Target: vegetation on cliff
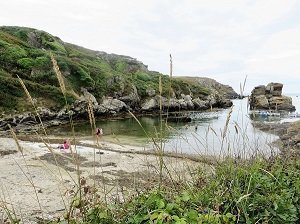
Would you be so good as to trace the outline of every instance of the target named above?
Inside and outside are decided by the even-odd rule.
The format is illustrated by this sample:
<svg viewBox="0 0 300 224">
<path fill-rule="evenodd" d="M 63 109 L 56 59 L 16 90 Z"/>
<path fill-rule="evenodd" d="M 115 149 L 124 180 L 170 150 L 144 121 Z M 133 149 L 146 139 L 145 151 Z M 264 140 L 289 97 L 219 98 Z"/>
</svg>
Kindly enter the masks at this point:
<svg viewBox="0 0 300 224">
<path fill-rule="evenodd" d="M 72 103 L 81 93 L 82 86 L 95 96 L 100 102 L 103 96 L 120 97 L 128 95 L 132 92 L 137 92 L 141 100 L 149 97 L 147 91 L 149 90 L 158 92 L 158 79 L 161 74 L 148 70 L 146 65 L 131 57 L 90 50 L 79 46 L 63 42 L 62 40 L 43 31 L 30 28 L 18 27 L 0 27 L 0 111 L 12 111 L 10 110 L 22 111 L 30 109 L 30 105 L 27 101 L 24 93 L 17 79 L 17 75 L 21 78 L 34 98 L 36 98 L 39 106 L 46 106 L 55 109 L 59 108 L 64 105 L 64 100 L 59 93 L 59 85 L 52 67 L 49 54 L 51 51 L 57 61 L 65 82 L 67 90 L 68 100 Z M 176 97 L 182 94 L 192 94 L 193 96 L 202 98 L 210 94 L 211 90 L 203 85 L 180 79 L 174 79 L 172 82 L 172 91 Z M 166 96 L 169 94 L 170 78 L 166 75 L 162 75 L 162 83 L 164 92 L 161 94 Z"/>
</svg>

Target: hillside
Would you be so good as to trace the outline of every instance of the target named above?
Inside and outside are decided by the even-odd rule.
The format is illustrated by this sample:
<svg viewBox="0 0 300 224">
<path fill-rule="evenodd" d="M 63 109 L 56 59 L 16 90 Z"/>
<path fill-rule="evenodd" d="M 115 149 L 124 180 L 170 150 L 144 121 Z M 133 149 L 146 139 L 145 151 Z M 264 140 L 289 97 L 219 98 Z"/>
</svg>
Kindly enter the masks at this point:
<svg viewBox="0 0 300 224">
<path fill-rule="evenodd" d="M 18 112 L 27 111 L 32 108 L 17 78 L 18 75 L 24 82 L 31 95 L 36 101 L 38 106 L 42 106 L 55 110 L 59 110 L 66 103 L 60 91 L 58 81 L 52 67 L 50 56 L 50 51 L 57 61 L 65 83 L 67 91 L 67 100 L 71 103 L 75 101 L 86 90 L 93 95 L 98 102 L 108 97 L 121 100 L 133 109 L 140 110 L 142 102 L 158 94 L 160 90 L 158 86 L 160 73 L 148 70 L 146 65 L 134 58 L 115 54 L 108 54 L 104 52 L 91 50 L 72 44 L 64 42 L 59 38 L 52 35 L 46 32 L 30 28 L 18 27 L 0 27 L 0 111 L 2 114 L 13 111 Z M 211 87 L 181 79 L 173 79 L 171 82 L 168 75 L 162 75 L 163 96 L 170 96 L 170 89 L 173 97 L 181 98 L 183 93 L 183 95 L 190 95 L 205 101 L 212 92 Z"/>
<path fill-rule="evenodd" d="M 220 83 L 213 79 L 205 77 L 192 77 L 182 76 L 177 78 L 178 80 L 182 80 L 189 83 L 195 83 L 206 88 L 213 90 L 213 92 L 220 94 L 226 98 L 233 99 L 238 98 L 239 96 L 233 89 L 231 86 L 225 85 Z"/>
</svg>

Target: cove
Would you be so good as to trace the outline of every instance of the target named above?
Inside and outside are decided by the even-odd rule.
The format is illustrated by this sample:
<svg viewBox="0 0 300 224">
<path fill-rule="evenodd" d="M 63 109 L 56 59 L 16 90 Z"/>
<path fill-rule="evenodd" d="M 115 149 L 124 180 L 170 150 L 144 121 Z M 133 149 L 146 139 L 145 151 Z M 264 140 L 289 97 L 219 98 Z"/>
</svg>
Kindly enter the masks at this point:
<svg viewBox="0 0 300 224">
<path fill-rule="evenodd" d="M 279 138 L 272 133 L 265 133 L 253 127 L 252 122 L 248 114 L 247 98 L 240 100 L 233 100 L 233 108 L 209 112 L 191 112 L 192 122 L 169 122 L 161 121 L 158 116 L 154 117 L 150 116 L 138 117 L 138 122 L 133 118 L 97 120 L 95 126 L 103 128 L 104 134 L 99 141 L 108 141 L 120 144 L 144 146 L 147 148 L 157 149 L 156 144 L 167 152 L 212 156 L 226 156 L 244 158 L 258 155 L 269 155 L 279 152 L 272 143 Z M 89 140 L 93 139 L 94 133 L 92 133 L 90 124 L 87 120 L 86 122 L 78 122 L 74 124 L 75 135 L 77 138 Z M 71 128 L 67 126 L 62 126 L 51 128 L 51 135 L 60 136 L 66 138 L 72 136 Z"/>
</svg>

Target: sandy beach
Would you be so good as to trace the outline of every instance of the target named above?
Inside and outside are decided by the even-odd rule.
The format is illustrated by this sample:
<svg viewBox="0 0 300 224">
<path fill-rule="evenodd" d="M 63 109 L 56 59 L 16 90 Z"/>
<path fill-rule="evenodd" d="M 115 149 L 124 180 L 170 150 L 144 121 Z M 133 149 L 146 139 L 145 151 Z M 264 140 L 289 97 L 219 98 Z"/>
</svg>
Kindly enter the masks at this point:
<svg viewBox="0 0 300 224">
<path fill-rule="evenodd" d="M 108 142 L 87 140 L 80 140 L 71 145 L 71 149 L 65 151 L 57 148 L 57 143 L 49 143 L 26 141 L 18 141 L 20 148 L 18 148 L 16 141 L 11 138 L 0 138 L 0 166 L 1 172 L 0 177 L 1 194 L 0 221 L 4 222 L 6 209 L 13 213 L 17 214 L 22 223 L 35 223 L 39 220 L 44 219 L 52 219 L 63 215 L 68 208 L 70 203 L 77 188 L 78 178 L 78 174 L 87 182 L 86 186 L 95 186 L 100 197 L 104 198 L 105 195 L 108 201 L 116 200 L 121 201 L 124 199 L 124 191 L 128 193 L 138 189 L 143 189 L 147 186 L 149 187 L 157 181 L 159 166 L 159 160 L 150 149 L 137 146 L 121 145 Z M 168 171 L 176 180 L 187 181 L 191 178 L 193 170 L 200 166 L 206 169 L 211 169 L 208 165 L 182 157 L 177 159 L 176 156 L 165 156 L 164 161 Z M 77 168 L 78 163 L 80 168 Z"/>
</svg>

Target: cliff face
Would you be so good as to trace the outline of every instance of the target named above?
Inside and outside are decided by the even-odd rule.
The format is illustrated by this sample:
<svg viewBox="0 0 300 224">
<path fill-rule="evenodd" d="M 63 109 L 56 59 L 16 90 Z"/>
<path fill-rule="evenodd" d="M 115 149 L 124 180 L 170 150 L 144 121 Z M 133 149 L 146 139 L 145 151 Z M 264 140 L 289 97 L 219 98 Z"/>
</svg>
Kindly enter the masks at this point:
<svg viewBox="0 0 300 224">
<path fill-rule="evenodd" d="M 251 93 L 250 100 L 250 109 L 253 110 L 257 109 L 272 110 L 294 111 L 295 111 L 295 106 L 292 105 L 292 98 L 287 96 L 283 96 L 282 94 L 283 84 L 279 83 L 269 83 L 267 86 L 261 85 L 254 88 Z"/>
</svg>

